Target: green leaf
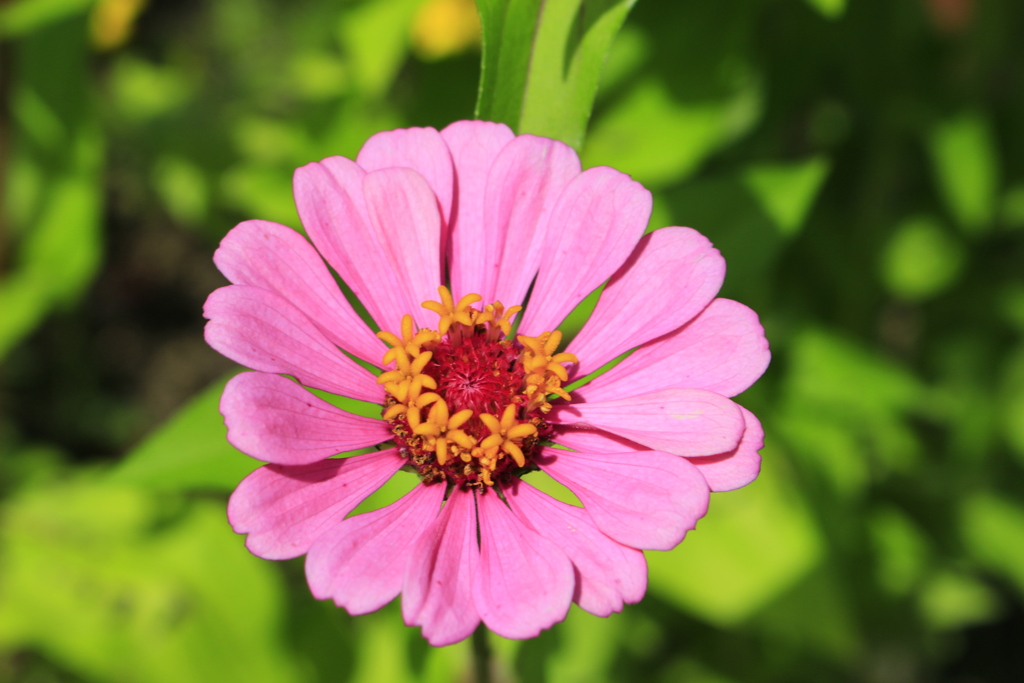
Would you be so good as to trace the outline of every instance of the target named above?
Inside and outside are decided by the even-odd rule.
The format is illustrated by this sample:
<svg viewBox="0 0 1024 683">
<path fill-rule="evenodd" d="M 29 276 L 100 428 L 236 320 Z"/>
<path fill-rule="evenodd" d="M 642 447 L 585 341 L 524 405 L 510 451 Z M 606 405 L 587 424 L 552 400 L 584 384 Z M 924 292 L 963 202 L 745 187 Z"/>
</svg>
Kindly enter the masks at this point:
<svg viewBox="0 0 1024 683">
<path fill-rule="evenodd" d="M 1001 219 L 1007 228 L 1018 229 L 1024 227 L 1024 183 L 1018 183 L 1006 191 L 1003 198 L 1001 208 Z"/>
<path fill-rule="evenodd" d="M 897 227 L 882 255 L 882 270 L 883 280 L 890 291 L 899 298 L 912 301 L 922 301 L 941 293 L 955 283 L 962 269 L 966 256 L 964 247 L 935 220 L 928 217 L 916 217 L 905 220 Z"/>
<path fill-rule="evenodd" d="M 849 413 L 859 418 L 869 415 L 884 415 L 912 408 L 921 399 L 923 388 L 916 378 L 904 368 L 880 356 L 860 347 L 853 341 L 839 335 L 818 330 L 809 330 L 798 334 L 791 346 L 791 368 L 787 380 L 786 395 L 797 397 L 809 404 L 815 404 L 827 409 Z"/>
<path fill-rule="evenodd" d="M 801 409 L 786 410 L 776 420 L 776 429 L 793 451 L 810 469 L 819 472 L 840 500 L 852 500 L 861 495 L 870 482 L 870 461 L 864 457 L 862 445 L 854 432 L 841 422 L 823 418 L 821 414 Z"/>
<path fill-rule="evenodd" d="M 801 162 L 793 163 L 752 164 L 743 172 L 743 180 L 780 231 L 787 236 L 793 236 L 799 232 L 829 172 L 831 164 L 826 158 L 816 157 Z"/>
<path fill-rule="evenodd" d="M 170 419 L 142 441 L 109 475 L 110 482 L 144 486 L 155 489 L 174 490 L 209 489 L 229 492 L 248 474 L 263 463 L 242 454 L 225 440 L 227 431 L 218 409 L 221 394 L 228 378 L 225 377 L 206 388 Z"/>
<path fill-rule="evenodd" d="M 807 4 L 814 8 L 823 16 L 828 19 L 834 20 L 840 18 L 845 12 L 847 3 L 846 0 L 806 0 Z"/>
<path fill-rule="evenodd" d="M 797 490 L 789 480 L 791 476 L 775 450 L 767 447 L 763 452 L 763 469 L 757 481 L 742 490 L 713 495 L 708 514 L 675 550 L 668 552 L 648 552 L 650 590 L 683 609 L 720 627 L 730 627 L 745 620 L 793 585 L 821 561 L 822 539 L 810 513 Z"/>
<path fill-rule="evenodd" d="M 913 375 L 900 366 L 856 345 L 852 340 L 816 329 L 798 333 L 791 345 L 789 371 L 784 382 L 783 433 L 808 464 L 836 484 L 839 493 L 856 493 L 853 482 L 837 482 L 846 469 L 863 487 L 868 472 L 883 474 L 891 471 L 908 472 L 920 461 L 921 445 L 904 418 L 904 414 L 919 407 L 924 397 L 924 388 Z M 857 465 L 852 459 L 871 455 L 875 467 L 866 471 L 864 464 Z M 819 448 L 837 461 L 830 460 L 814 452 Z"/>
<path fill-rule="evenodd" d="M 580 150 L 600 80 L 601 70 L 614 38 L 636 0 L 526 0 L 520 3 L 509 0 L 478 0 L 483 34 L 483 54 L 476 117 L 507 123 L 519 133 L 530 133 L 558 139 Z"/>
<path fill-rule="evenodd" d="M 1000 605 L 997 596 L 989 587 L 974 577 L 965 574 L 944 571 L 933 576 L 923 588 L 918 601 L 920 611 L 927 622 L 934 628 L 941 630 L 957 630 L 989 621 L 998 615 Z"/>
<path fill-rule="evenodd" d="M 666 84 L 658 80 L 645 80 L 595 123 L 583 152 L 584 166 L 608 165 L 627 173 L 643 184 L 656 187 L 679 181 L 692 174 L 709 156 L 747 131 L 756 120 L 760 110 L 760 96 L 752 82 L 729 99 L 692 103 L 680 103 L 673 99 Z"/>
<path fill-rule="evenodd" d="M 796 648 L 805 659 L 810 652 L 850 666 L 864 657 L 864 650 L 859 625 L 858 613 L 851 604 L 850 592 L 843 579 L 827 564 L 822 564 L 753 617 L 750 626 L 775 647 L 785 644 Z"/>
<path fill-rule="evenodd" d="M 922 532 L 910 518 L 895 507 L 884 507 L 873 512 L 868 520 L 868 529 L 874 546 L 877 565 L 877 576 L 879 584 L 889 593 L 899 596 L 908 594 L 920 581 L 927 571 L 930 558 L 930 549 L 927 540 Z"/>
<path fill-rule="evenodd" d="M 1007 359 L 1000 372 L 1002 379 L 998 404 L 1004 436 L 1019 463 L 1024 464 L 1024 346 L 1019 346 Z M 1024 290 L 1020 294 L 1020 304 L 1024 309 Z"/>
<path fill-rule="evenodd" d="M 20 266 L 0 284 L 0 357 L 38 325 L 53 306 L 72 302 L 92 280 L 99 266 L 101 254 L 100 218 L 102 197 L 98 177 L 91 168 L 77 174 L 55 180 L 44 193 L 43 208 L 38 220 L 26 233 L 20 246 Z"/>
<path fill-rule="evenodd" d="M 533 41 L 541 0 L 522 0 L 516 3 L 509 0 L 477 0 L 477 7 L 481 17 L 482 39 L 481 73 L 475 117 L 504 123 L 518 131 L 520 121 Z"/>
<path fill-rule="evenodd" d="M 225 171 L 220 179 L 220 185 L 226 199 L 231 206 L 238 209 L 245 215 L 293 226 L 301 225 L 294 201 L 291 185 L 291 171 L 281 167 L 264 165 L 257 163 L 244 163 L 232 167 Z"/>
<path fill-rule="evenodd" d="M 391 85 L 408 53 L 410 24 L 422 0 L 379 0 L 362 4 L 343 13 L 339 27 L 340 42 L 351 60 L 353 84 L 366 96 L 381 97 Z"/>
<path fill-rule="evenodd" d="M 1020 592 L 1024 595 L 1024 509 L 1019 504 L 991 493 L 977 493 L 963 500 L 960 512 L 960 531 L 968 550 L 976 559 L 987 567 L 1002 574 L 1014 583 Z"/>
<path fill-rule="evenodd" d="M 379 612 L 360 617 L 357 623 L 359 634 L 359 641 L 356 650 L 358 656 L 353 674 L 349 680 L 353 683 L 376 683 L 381 680 L 396 683 L 414 683 L 415 679 L 409 659 L 407 641 L 415 632 L 403 624 L 395 603 Z"/>
<path fill-rule="evenodd" d="M 51 23 L 82 12 L 83 12 L 98 0 L 15 0 L 0 9 L 0 37 L 14 37 L 23 35 Z"/>
<path fill-rule="evenodd" d="M 273 566 L 250 555 L 226 523 L 223 504 L 197 500 L 176 516 L 158 500 L 138 490 L 79 479 L 25 492 L 6 503 L 0 537 L 5 562 L 0 570 L 0 647 L 38 649 L 63 666 L 89 680 L 173 682 L 188 681 L 225 683 L 257 680 L 298 681 L 299 672 L 282 646 L 278 635 L 282 620 L 283 591 Z"/>
<path fill-rule="evenodd" d="M 977 112 L 968 112 L 942 122 L 935 126 L 928 137 L 928 146 L 936 179 L 945 202 L 965 234 L 976 235 L 988 231 L 993 220 L 999 186 L 999 162 L 996 142 L 987 119 Z"/>
<path fill-rule="evenodd" d="M 522 133 L 531 133 L 560 140 L 577 149 L 581 148 L 600 80 L 601 70 L 615 36 L 636 0 L 548 0 L 543 4 L 536 33 L 518 130 Z"/>
<path fill-rule="evenodd" d="M 194 84 L 190 82 L 182 70 L 173 66 L 161 66 L 127 55 L 118 57 L 111 70 L 110 77 L 111 94 L 119 113 L 131 121 L 145 121 L 176 110 L 186 103 L 193 94 Z"/>
<path fill-rule="evenodd" d="M 168 213 L 179 223 L 186 225 L 194 225 L 202 222 L 207 215 L 209 204 L 209 189 L 203 170 L 194 163 L 182 157 L 170 155 L 159 158 L 153 170 L 152 185 L 160 196 Z"/>
<path fill-rule="evenodd" d="M 628 617 L 621 614 L 613 614 L 605 619 L 596 619 L 573 604 L 565 621 L 557 627 L 561 645 L 546 662 L 547 675 L 546 680 L 562 683 L 599 683 L 610 680 L 609 673 L 613 662 L 621 645 L 624 628 L 628 626 Z"/>
<path fill-rule="evenodd" d="M 17 122 L 29 137 L 41 147 L 48 149 L 53 149 L 66 142 L 68 133 L 65 124 L 51 106 L 34 90 L 26 86 L 19 89 L 12 99 L 11 108 Z"/>
</svg>

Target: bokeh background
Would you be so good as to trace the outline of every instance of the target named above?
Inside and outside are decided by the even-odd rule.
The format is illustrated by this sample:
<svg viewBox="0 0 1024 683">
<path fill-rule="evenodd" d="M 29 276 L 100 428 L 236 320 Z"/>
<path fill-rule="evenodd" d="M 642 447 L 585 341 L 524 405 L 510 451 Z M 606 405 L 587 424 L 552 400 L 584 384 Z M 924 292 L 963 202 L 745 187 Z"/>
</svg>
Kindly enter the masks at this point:
<svg viewBox="0 0 1024 683">
<path fill-rule="evenodd" d="M 1012 0 L 639 0 L 612 48 L 582 155 L 585 166 L 607 164 L 634 175 L 656 195 L 652 227 L 686 224 L 710 236 L 730 264 L 724 293 L 759 311 L 775 355 L 765 378 L 739 399 L 762 418 L 767 433 L 762 476 L 743 491 L 712 495 L 710 514 L 676 551 L 650 554 L 648 598 L 607 620 L 572 611 L 567 621 L 527 643 L 492 639 L 502 681 L 822 682 L 827 681 L 993 683 L 1024 680 L 1024 5 Z M 225 521 L 225 497 L 257 463 L 228 447 L 216 407 L 221 386 L 238 369 L 203 344 L 201 306 L 208 292 L 225 283 L 209 259 L 220 238 L 240 219 L 262 218 L 300 227 L 290 193 L 293 168 L 332 154 L 352 156 L 374 131 L 408 125 L 442 126 L 472 115 L 479 69 L 478 25 L 472 0 L 13 0 L 0 3 L 0 186 L 0 682 L 468 681 L 468 644 L 435 650 L 402 624 L 396 605 L 359 619 L 309 597 L 300 560 L 275 564 L 250 557 Z"/>
</svg>

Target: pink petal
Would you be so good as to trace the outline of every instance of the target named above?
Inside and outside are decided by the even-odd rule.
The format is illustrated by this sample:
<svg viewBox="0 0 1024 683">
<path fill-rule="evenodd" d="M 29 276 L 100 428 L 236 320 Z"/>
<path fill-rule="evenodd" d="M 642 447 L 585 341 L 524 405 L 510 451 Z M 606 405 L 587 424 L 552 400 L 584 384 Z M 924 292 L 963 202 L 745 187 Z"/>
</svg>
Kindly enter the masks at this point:
<svg viewBox="0 0 1024 683">
<path fill-rule="evenodd" d="M 546 448 L 538 462 L 542 470 L 567 487 L 579 497 L 598 529 L 616 541 L 639 549 L 670 550 L 680 543 L 686 534 L 706 512 L 709 499 L 709 489 L 699 470 L 686 459 L 655 451 L 611 454 L 589 454 Z"/>
<path fill-rule="evenodd" d="M 347 518 L 324 533 L 313 543 L 308 553 L 305 566 L 307 579 L 313 595 L 318 599 L 332 598 L 336 604 L 354 615 L 369 613 L 381 608 L 395 598 L 401 590 L 406 567 L 413 544 L 427 529 L 440 511 L 445 489 L 444 485 L 421 486 L 416 487 L 400 500 L 384 508 Z"/>
<path fill-rule="evenodd" d="M 340 352 L 304 314 L 278 294 L 262 288 L 243 285 L 232 285 L 215 290 L 208 298 L 204 307 L 204 316 L 209 319 L 205 329 L 205 337 L 208 344 L 223 355 L 247 367 L 263 372 L 293 375 L 303 384 L 345 396 L 371 402 L 383 402 L 383 391 L 371 373 Z"/>
<path fill-rule="evenodd" d="M 411 312 L 401 274 L 393 269 L 390 259 L 371 225 L 364 198 L 363 181 L 367 173 L 354 162 L 342 157 L 330 157 L 319 163 L 311 163 L 296 170 L 294 177 L 294 193 L 299 215 L 314 245 L 350 288 L 380 327 L 387 330 L 399 330 L 402 316 Z"/>
<path fill-rule="evenodd" d="M 488 249 L 484 223 L 484 203 L 488 174 L 498 154 L 515 136 L 506 125 L 484 121 L 457 121 L 440 132 L 448 147 L 455 167 L 456 187 L 450 229 L 450 269 L 451 285 L 457 299 L 467 293 L 482 293 L 485 273 L 493 268 L 499 256 L 493 245 Z"/>
<path fill-rule="evenodd" d="M 228 382 L 221 399 L 220 409 L 228 428 L 228 441 L 241 451 L 259 460 L 282 465 L 305 465 L 348 451 L 375 445 L 387 440 L 392 436 L 385 422 L 345 412 L 318 398 L 293 381 L 279 375 L 245 371 Z"/>
<path fill-rule="evenodd" d="M 314 248 L 296 230 L 266 221 L 252 220 L 243 222 L 229 232 L 214 255 L 214 263 L 233 284 L 258 286 L 278 293 L 299 309 L 336 345 L 371 363 L 379 365 L 387 348 L 364 323 L 348 302 Z"/>
<path fill-rule="evenodd" d="M 453 161 L 442 135 L 433 127 L 390 130 L 378 133 L 369 138 L 361 149 L 356 159 L 357 164 L 368 172 L 391 168 L 408 168 L 416 171 L 428 184 L 438 203 L 445 223 L 449 222 L 453 204 L 454 176 Z"/>
<path fill-rule="evenodd" d="M 494 491 L 488 491 L 477 497 L 480 535 L 480 564 L 473 583 L 474 602 L 482 620 L 492 631 L 506 638 L 520 639 L 535 637 L 541 631 L 564 619 L 571 604 L 575 585 L 573 566 L 566 554 L 553 542 L 539 534 L 514 515 Z"/>
<path fill-rule="evenodd" d="M 647 566 L 642 552 L 614 541 L 596 528 L 590 517 L 584 510 L 558 501 L 520 480 L 512 487 L 503 491 L 511 509 L 541 534 L 553 542 L 569 557 L 575 567 L 576 583 L 573 599 L 582 609 L 602 617 L 621 611 L 624 603 L 637 603 L 643 598 L 647 583 Z"/>
<path fill-rule="evenodd" d="M 481 620 L 473 603 L 472 587 L 479 560 L 474 494 L 454 488 L 441 513 L 418 539 L 409 554 L 409 560 L 403 585 L 402 613 L 407 626 L 422 626 L 422 633 L 431 645 L 442 646 L 461 641 L 471 635 Z"/>
<path fill-rule="evenodd" d="M 651 193 L 624 174 L 606 167 L 597 167 L 586 170 L 570 182 L 559 198 L 548 220 L 552 227 L 543 245 L 539 272 L 519 332 L 533 336 L 555 328 L 575 306 L 603 282 L 612 276 L 627 259 L 645 230 L 651 211 Z"/>
<path fill-rule="evenodd" d="M 438 287 L 441 283 L 441 221 L 436 198 L 425 180 L 412 169 L 394 168 L 368 173 L 364 180 L 364 193 L 371 222 L 385 251 L 388 267 L 398 274 L 407 304 L 407 310 L 421 327 L 436 327 L 437 314 L 422 308 L 420 304 L 424 301 L 438 298 Z M 399 326 L 389 331 L 400 331 Z"/>
<path fill-rule="evenodd" d="M 759 473 L 761 460 L 758 450 L 763 447 L 763 430 L 757 418 L 745 408 L 739 406 L 744 417 L 745 429 L 739 445 L 730 452 L 705 456 L 698 456 L 686 458 L 701 471 L 712 492 L 728 491 L 743 487 L 753 481 Z M 628 439 L 598 430 L 577 429 L 572 427 L 557 428 L 553 440 L 558 444 L 577 451 L 592 453 L 620 453 L 628 451 L 647 453 L 649 449 Z"/>
<path fill-rule="evenodd" d="M 596 403 L 579 402 L 557 406 L 548 419 L 553 423 L 597 428 L 608 431 L 654 449 L 685 456 L 701 456 L 727 452 L 736 447 L 744 431 L 743 416 L 738 406 L 730 400 L 712 392 L 692 389 L 670 389 L 633 397 Z"/>
<path fill-rule="evenodd" d="M 228 519 L 236 533 L 247 534 L 246 547 L 254 554 L 267 559 L 286 559 L 303 555 L 320 535 L 339 522 L 371 493 L 381 486 L 407 461 L 399 455 L 396 448 L 378 452 L 344 458 L 334 458 L 299 466 L 265 465 L 247 476 L 231 495 L 228 505 Z"/>
<path fill-rule="evenodd" d="M 577 451 L 592 453 L 620 453 L 632 450 L 646 452 L 652 450 L 623 437 L 595 429 L 581 429 L 574 427 L 557 427 L 552 438 L 558 444 Z"/>
<path fill-rule="evenodd" d="M 553 235 L 549 232 L 561 230 L 562 226 L 554 222 L 549 230 L 549 218 L 563 191 L 574 178 L 580 175 L 580 162 L 577 154 L 571 147 L 555 140 L 523 134 L 507 145 L 495 161 L 488 177 L 484 212 L 485 226 L 485 261 L 493 270 L 484 273 L 482 294 L 485 302 L 498 300 L 508 305 L 521 304 L 537 272 L 546 249 L 550 247 Z"/>
<path fill-rule="evenodd" d="M 676 329 L 692 319 L 708 305 L 721 287 L 725 274 L 725 261 L 707 238 L 693 229 L 673 227 L 658 230 L 643 237 L 630 257 L 611 279 L 603 291 L 594 311 L 585 325 L 566 350 L 579 358 L 576 376 L 585 376 L 622 353 Z"/>
<path fill-rule="evenodd" d="M 701 472 L 713 492 L 720 492 L 733 490 L 743 487 L 755 480 L 760 472 L 761 458 L 758 452 L 763 446 L 764 432 L 759 420 L 748 410 L 740 406 L 743 413 L 746 427 L 742 438 L 737 448 L 730 452 L 718 455 L 691 458 L 689 459 Z"/>
<path fill-rule="evenodd" d="M 676 331 L 646 344 L 609 371 L 577 390 L 578 395 L 588 401 L 603 401 L 676 387 L 700 388 L 730 397 L 741 393 L 763 374 L 770 360 L 770 351 L 756 313 L 742 304 L 726 299 L 716 299 L 690 323 Z"/>
</svg>

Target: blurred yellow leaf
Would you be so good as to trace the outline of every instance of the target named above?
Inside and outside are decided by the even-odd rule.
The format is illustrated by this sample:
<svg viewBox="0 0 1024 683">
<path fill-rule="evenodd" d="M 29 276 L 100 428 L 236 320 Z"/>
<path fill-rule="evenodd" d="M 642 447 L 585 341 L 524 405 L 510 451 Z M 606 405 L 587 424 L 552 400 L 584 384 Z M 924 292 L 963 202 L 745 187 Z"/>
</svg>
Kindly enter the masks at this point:
<svg viewBox="0 0 1024 683">
<path fill-rule="evenodd" d="M 414 18 L 411 31 L 412 46 L 418 57 L 430 61 L 439 60 L 462 52 L 480 44 L 481 26 L 474 0 L 426 0 L 420 7 Z"/>
<path fill-rule="evenodd" d="M 136 20 L 148 3 L 148 0 L 99 0 L 91 12 L 89 29 L 92 43 L 98 50 L 105 51 L 113 50 L 125 44 L 131 38 Z"/>
</svg>

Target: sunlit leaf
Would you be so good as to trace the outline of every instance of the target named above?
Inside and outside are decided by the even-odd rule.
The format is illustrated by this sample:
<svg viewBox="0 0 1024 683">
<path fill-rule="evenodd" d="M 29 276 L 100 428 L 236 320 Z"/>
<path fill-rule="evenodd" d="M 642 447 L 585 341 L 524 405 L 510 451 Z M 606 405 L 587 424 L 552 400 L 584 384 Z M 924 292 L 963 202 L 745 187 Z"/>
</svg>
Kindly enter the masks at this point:
<svg viewBox="0 0 1024 683">
<path fill-rule="evenodd" d="M 941 630 L 950 630 L 959 629 L 988 621 L 998 615 L 1000 605 L 997 596 L 991 589 L 978 579 L 965 574 L 943 571 L 932 577 L 923 588 L 919 598 L 919 608 L 926 621 L 934 628 Z"/>
<path fill-rule="evenodd" d="M 415 681 L 408 655 L 407 640 L 414 632 L 403 624 L 397 609 L 397 604 L 393 603 L 389 608 L 358 618 L 356 624 L 360 640 L 356 645 L 357 658 L 355 671 L 350 679 L 351 683 L 376 683 L 383 681 L 398 683 L 411 683 Z"/>
<path fill-rule="evenodd" d="M 675 550 L 668 552 L 648 552 L 650 590 L 660 597 L 713 624 L 724 627 L 742 622 L 788 589 L 821 560 L 822 539 L 813 518 L 789 478 L 789 471 L 780 460 L 778 450 L 767 448 L 763 452 L 763 469 L 756 482 L 738 491 L 712 495 L 709 513 Z"/>
<path fill-rule="evenodd" d="M 882 263 L 883 280 L 890 291 L 900 298 L 915 301 L 927 299 L 945 290 L 954 283 L 962 268 L 966 255 L 963 246 L 945 231 L 937 221 L 928 217 L 918 217 L 906 220 L 897 227 L 883 254 Z"/>
<path fill-rule="evenodd" d="M 920 460 L 920 444 L 903 419 L 903 414 L 918 407 L 924 397 L 924 388 L 912 374 L 888 360 L 859 347 L 848 339 L 821 331 L 809 330 L 798 334 L 791 344 L 789 371 L 785 379 L 784 432 L 807 463 L 827 476 L 841 475 L 844 469 L 863 478 L 864 469 L 853 464 L 851 458 L 870 456 L 880 474 L 889 471 L 910 471 Z M 825 456 L 817 457 L 809 447 L 818 441 L 826 453 L 841 458 L 838 462 L 828 461 Z"/>
<path fill-rule="evenodd" d="M 846 0 L 806 0 L 807 4 L 814 8 L 823 16 L 829 19 L 837 19 L 844 14 L 847 4 Z"/>
<path fill-rule="evenodd" d="M 946 120 L 935 126 L 928 138 L 934 173 L 943 197 L 949 209 L 965 233 L 978 234 L 988 230 L 993 219 L 999 183 L 999 162 L 996 141 L 987 120 L 978 112 L 968 112 Z"/>
<path fill-rule="evenodd" d="M 98 0 L 15 0 L 0 8 L 0 37 L 13 37 L 25 34 L 51 23 L 82 12 L 83 12 Z"/>
<path fill-rule="evenodd" d="M 923 388 L 918 380 L 905 369 L 885 358 L 860 347 L 850 340 L 835 334 L 810 329 L 799 335 L 792 344 L 790 373 L 787 379 L 789 383 L 787 394 L 801 397 L 811 403 L 838 408 L 858 414 L 875 414 L 908 409 L 914 406 L 921 397 Z"/>
<path fill-rule="evenodd" d="M 743 180 L 783 235 L 792 236 L 799 232 L 830 170 L 831 162 L 821 157 L 815 157 L 802 162 L 792 163 L 754 164 L 748 167 L 743 174 Z"/>
<path fill-rule="evenodd" d="M 987 567 L 1003 575 L 1015 584 L 1019 591 L 1024 592 L 1024 509 L 1018 504 L 990 493 L 977 493 L 965 499 L 960 510 L 960 533 L 970 553 Z"/>
<path fill-rule="evenodd" d="M 758 116 L 760 105 L 758 93 L 753 84 L 739 91 L 731 100 L 695 103 L 683 103 L 673 100 L 665 84 L 655 80 L 647 80 L 638 85 L 595 123 L 583 151 L 583 161 L 585 166 L 608 165 L 627 173 L 647 186 L 659 186 L 680 180 L 692 174 L 710 155 L 748 130 Z"/>
<path fill-rule="evenodd" d="M 380 0 L 361 4 L 343 14 L 339 28 L 339 35 L 342 47 L 351 59 L 353 84 L 364 94 L 370 96 L 381 96 L 392 83 L 408 52 L 410 26 L 421 0 Z"/>
<path fill-rule="evenodd" d="M 299 673 L 287 657 L 278 636 L 282 615 L 282 591 L 272 566 L 249 555 L 227 525 L 221 503 L 195 502 L 181 515 L 170 517 L 157 500 L 135 489 L 78 481 L 28 491 L 6 503 L 1 534 L 4 559 L 0 597 L 0 643 L 4 647 L 32 647 L 90 679 L 109 681 L 221 682 L 258 680 L 297 681 Z"/>
<path fill-rule="evenodd" d="M 328 52 L 310 51 L 296 54 L 291 63 L 291 73 L 294 85 L 302 96 L 312 101 L 327 100 L 343 94 L 347 91 L 351 78 L 349 71 L 344 62 Z"/>
<path fill-rule="evenodd" d="M 622 629 L 628 626 L 628 618 L 620 614 L 614 614 L 605 619 L 597 619 L 573 605 L 565 621 L 557 627 L 561 645 L 547 660 L 547 680 L 568 683 L 597 683 L 610 680 L 609 671 L 622 641 Z"/>
</svg>

